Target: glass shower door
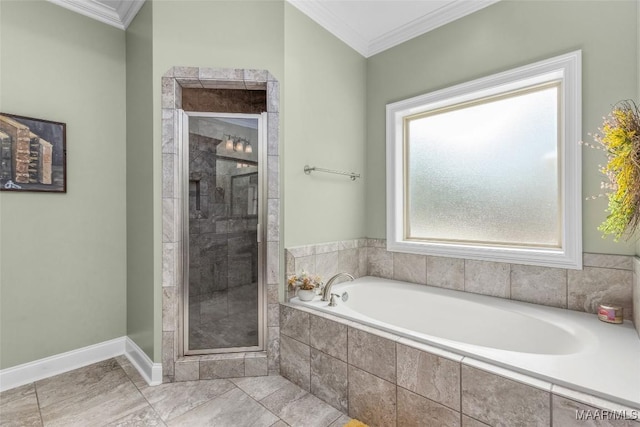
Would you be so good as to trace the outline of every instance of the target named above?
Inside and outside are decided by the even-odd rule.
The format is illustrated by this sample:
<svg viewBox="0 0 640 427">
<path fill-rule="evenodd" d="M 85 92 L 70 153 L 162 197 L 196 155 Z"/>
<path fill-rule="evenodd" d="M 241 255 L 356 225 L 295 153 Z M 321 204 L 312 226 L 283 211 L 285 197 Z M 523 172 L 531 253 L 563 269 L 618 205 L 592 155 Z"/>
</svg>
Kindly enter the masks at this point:
<svg viewBox="0 0 640 427">
<path fill-rule="evenodd" d="M 262 125 L 263 121 L 260 115 L 189 113 L 188 128 L 188 181 L 188 228 L 185 232 L 184 247 L 189 255 L 184 286 L 184 355 L 259 350 L 263 350 L 264 313 L 262 293 L 262 245 L 259 234 L 262 212 L 262 168 L 260 163 Z"/>
</svg>

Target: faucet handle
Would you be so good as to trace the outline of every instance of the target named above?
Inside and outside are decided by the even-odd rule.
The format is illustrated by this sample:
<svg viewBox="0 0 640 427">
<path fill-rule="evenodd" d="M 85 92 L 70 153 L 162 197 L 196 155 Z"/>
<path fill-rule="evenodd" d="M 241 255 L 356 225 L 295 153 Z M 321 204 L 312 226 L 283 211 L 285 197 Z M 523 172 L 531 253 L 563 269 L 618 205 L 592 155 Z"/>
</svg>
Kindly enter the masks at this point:
<svg viewBox="0 0 640 427">
<path fill-rule="evenodd" d="M 328 305 L 328 306 L 333 307 L 337 306 L 337 302 L 336 297 L 340 297 L 340 295 L 338 294 L 332 293 L 330 297 L 330 301 Z"/>
</svg>

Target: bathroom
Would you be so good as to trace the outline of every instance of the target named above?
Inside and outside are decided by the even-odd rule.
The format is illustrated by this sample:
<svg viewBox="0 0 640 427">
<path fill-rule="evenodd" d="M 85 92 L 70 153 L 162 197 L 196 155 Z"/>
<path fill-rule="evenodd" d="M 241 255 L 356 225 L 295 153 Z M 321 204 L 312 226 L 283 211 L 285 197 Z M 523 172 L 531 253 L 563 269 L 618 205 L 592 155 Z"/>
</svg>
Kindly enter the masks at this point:
<svg viewBox="0 0 640 427">
<path fill-rule="evenodd" d="M 386 249 L 386 105 L 578 50 L 582 50 L 582 138 L 587 140 L 618 100 L 638 97 L 638 2 L 521 2 L 501 1 L 403 43 L 367 57 L 345 44 L 289 3 L 283 2 L 191 2 L 156 1 L 145 4 L 125 32 L 43 2 L 2 2 L 2 111 L 68 123 L 69 189 L 64 196 L 2 193 L 2 370 L 122 337 L 130 338 L 150 360 L 149 375 L 176 381 L 177 369 L 193 373 L 194 366 L 175 367 L 177 360 L 179 300 L 175 279 L 181 273 L 164 267 L 164 260 L 177 256 L 180 249 L 163 235 L 163 222 L 174 220 L 173 187 L 164 188 L 165 167 L 173 157 L 163 149 L 163 130 L 170 124 L 161 80 L 174 66 L 269 71 L 261 85 L 274 104 L 267 102 L 268 130 L 277 143 L 266 146 L 267 198 L 265 213 L 273 223 L 265 233 L 265 356 L 236 362 L 264 374 L 282 372 L 282 340 L 309 345 L 281 332 L 286 275 L 306 270 L 326 279 L 339 272 L 395 278 L 413 258 L 391 255 Z M 514 284 L 514 269 L 497 267 L 488 273 L 512 298 L 574 309 L 595 297 L 621 295 L 629 317 L 634 294 L 637 307 L 638 283 L 633 271 L 640 250 L 633 241 L 616 243 L 596 229 L 606 216 L 606 199 L 582 202 L 583 270 L 565 269 L 547 281 L 559 286 L 540 290 L 522 272 L 520 286 Z M 426 284 L 432 271 L 442 271 L 442 281 L 464 285 L 466 266 L 481 269 L 483 264 L 450 257 L 449 261 L 425 259 Z M 582 149 L 582 197 L 600 193 L 600 152 Z M 34 50 L 50 67 L 20 67 L 26 49 Z M 359 179 L 317 172 L 305 175 L 304 165 L 362 174 Z M 25 205 L 49 215 L 46 223 L 25 212 Z M 55 28 L 69 28 L 69 34 L 62 34 Z"/>
</svg>

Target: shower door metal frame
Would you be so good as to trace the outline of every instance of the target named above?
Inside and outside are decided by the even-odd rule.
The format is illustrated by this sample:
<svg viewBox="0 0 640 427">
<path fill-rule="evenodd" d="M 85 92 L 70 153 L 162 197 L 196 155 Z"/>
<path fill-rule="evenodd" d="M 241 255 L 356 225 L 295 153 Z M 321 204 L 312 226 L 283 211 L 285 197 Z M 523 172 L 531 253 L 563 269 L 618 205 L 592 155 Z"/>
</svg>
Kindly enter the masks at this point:
<svg viewBox="0 0 640 427">
<path fill-rule="evenodd" d="M 178 129 L 179 143 L 177 144 L 181 161 L 179 169 L 179 184 L 182 195 L 181 207 L 183 220 L 181 226 L 182 231 L 181 248 L 183 259 L 183 266 L 181 274 L 182 298 L 179 313 L 182 323 L 178 336 L 179 346 L 179 355 L 184 356 L 265 351 L 267 318 L 266 301 L 266 237 L 267 201 L 267 181 L 266 177 L 267 157 L 267 113 L 256 114 L 194 112 L 187 112 L 179 110 L 180 117 Z M 189 117 L 199 117 L 229 119 L 239 119 L 246 118 L 258 120 L 258 221 L 256 230 L 258 246 L 258 346 L 253 346 L 195 350 L 189 350 Z"/>
</svg>

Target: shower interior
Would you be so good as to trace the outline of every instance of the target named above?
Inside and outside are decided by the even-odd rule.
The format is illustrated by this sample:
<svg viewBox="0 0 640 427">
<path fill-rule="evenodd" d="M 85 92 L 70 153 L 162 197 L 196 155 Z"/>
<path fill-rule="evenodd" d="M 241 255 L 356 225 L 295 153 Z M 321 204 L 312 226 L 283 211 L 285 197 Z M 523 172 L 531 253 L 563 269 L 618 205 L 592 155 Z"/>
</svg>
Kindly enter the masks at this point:
<svg viewBox="0 0 640 427">
<path fill-rule="evenodd" d="M 188 129 L 188 270 L 185 277 L 184 334 L 184 355 L 263 350 L 264 313 L 262 306 L 262 281 L 260 229 L 262 183 L 260 163 L 262 120 L 261 115 L 189 113 Z"/>
</svg>

